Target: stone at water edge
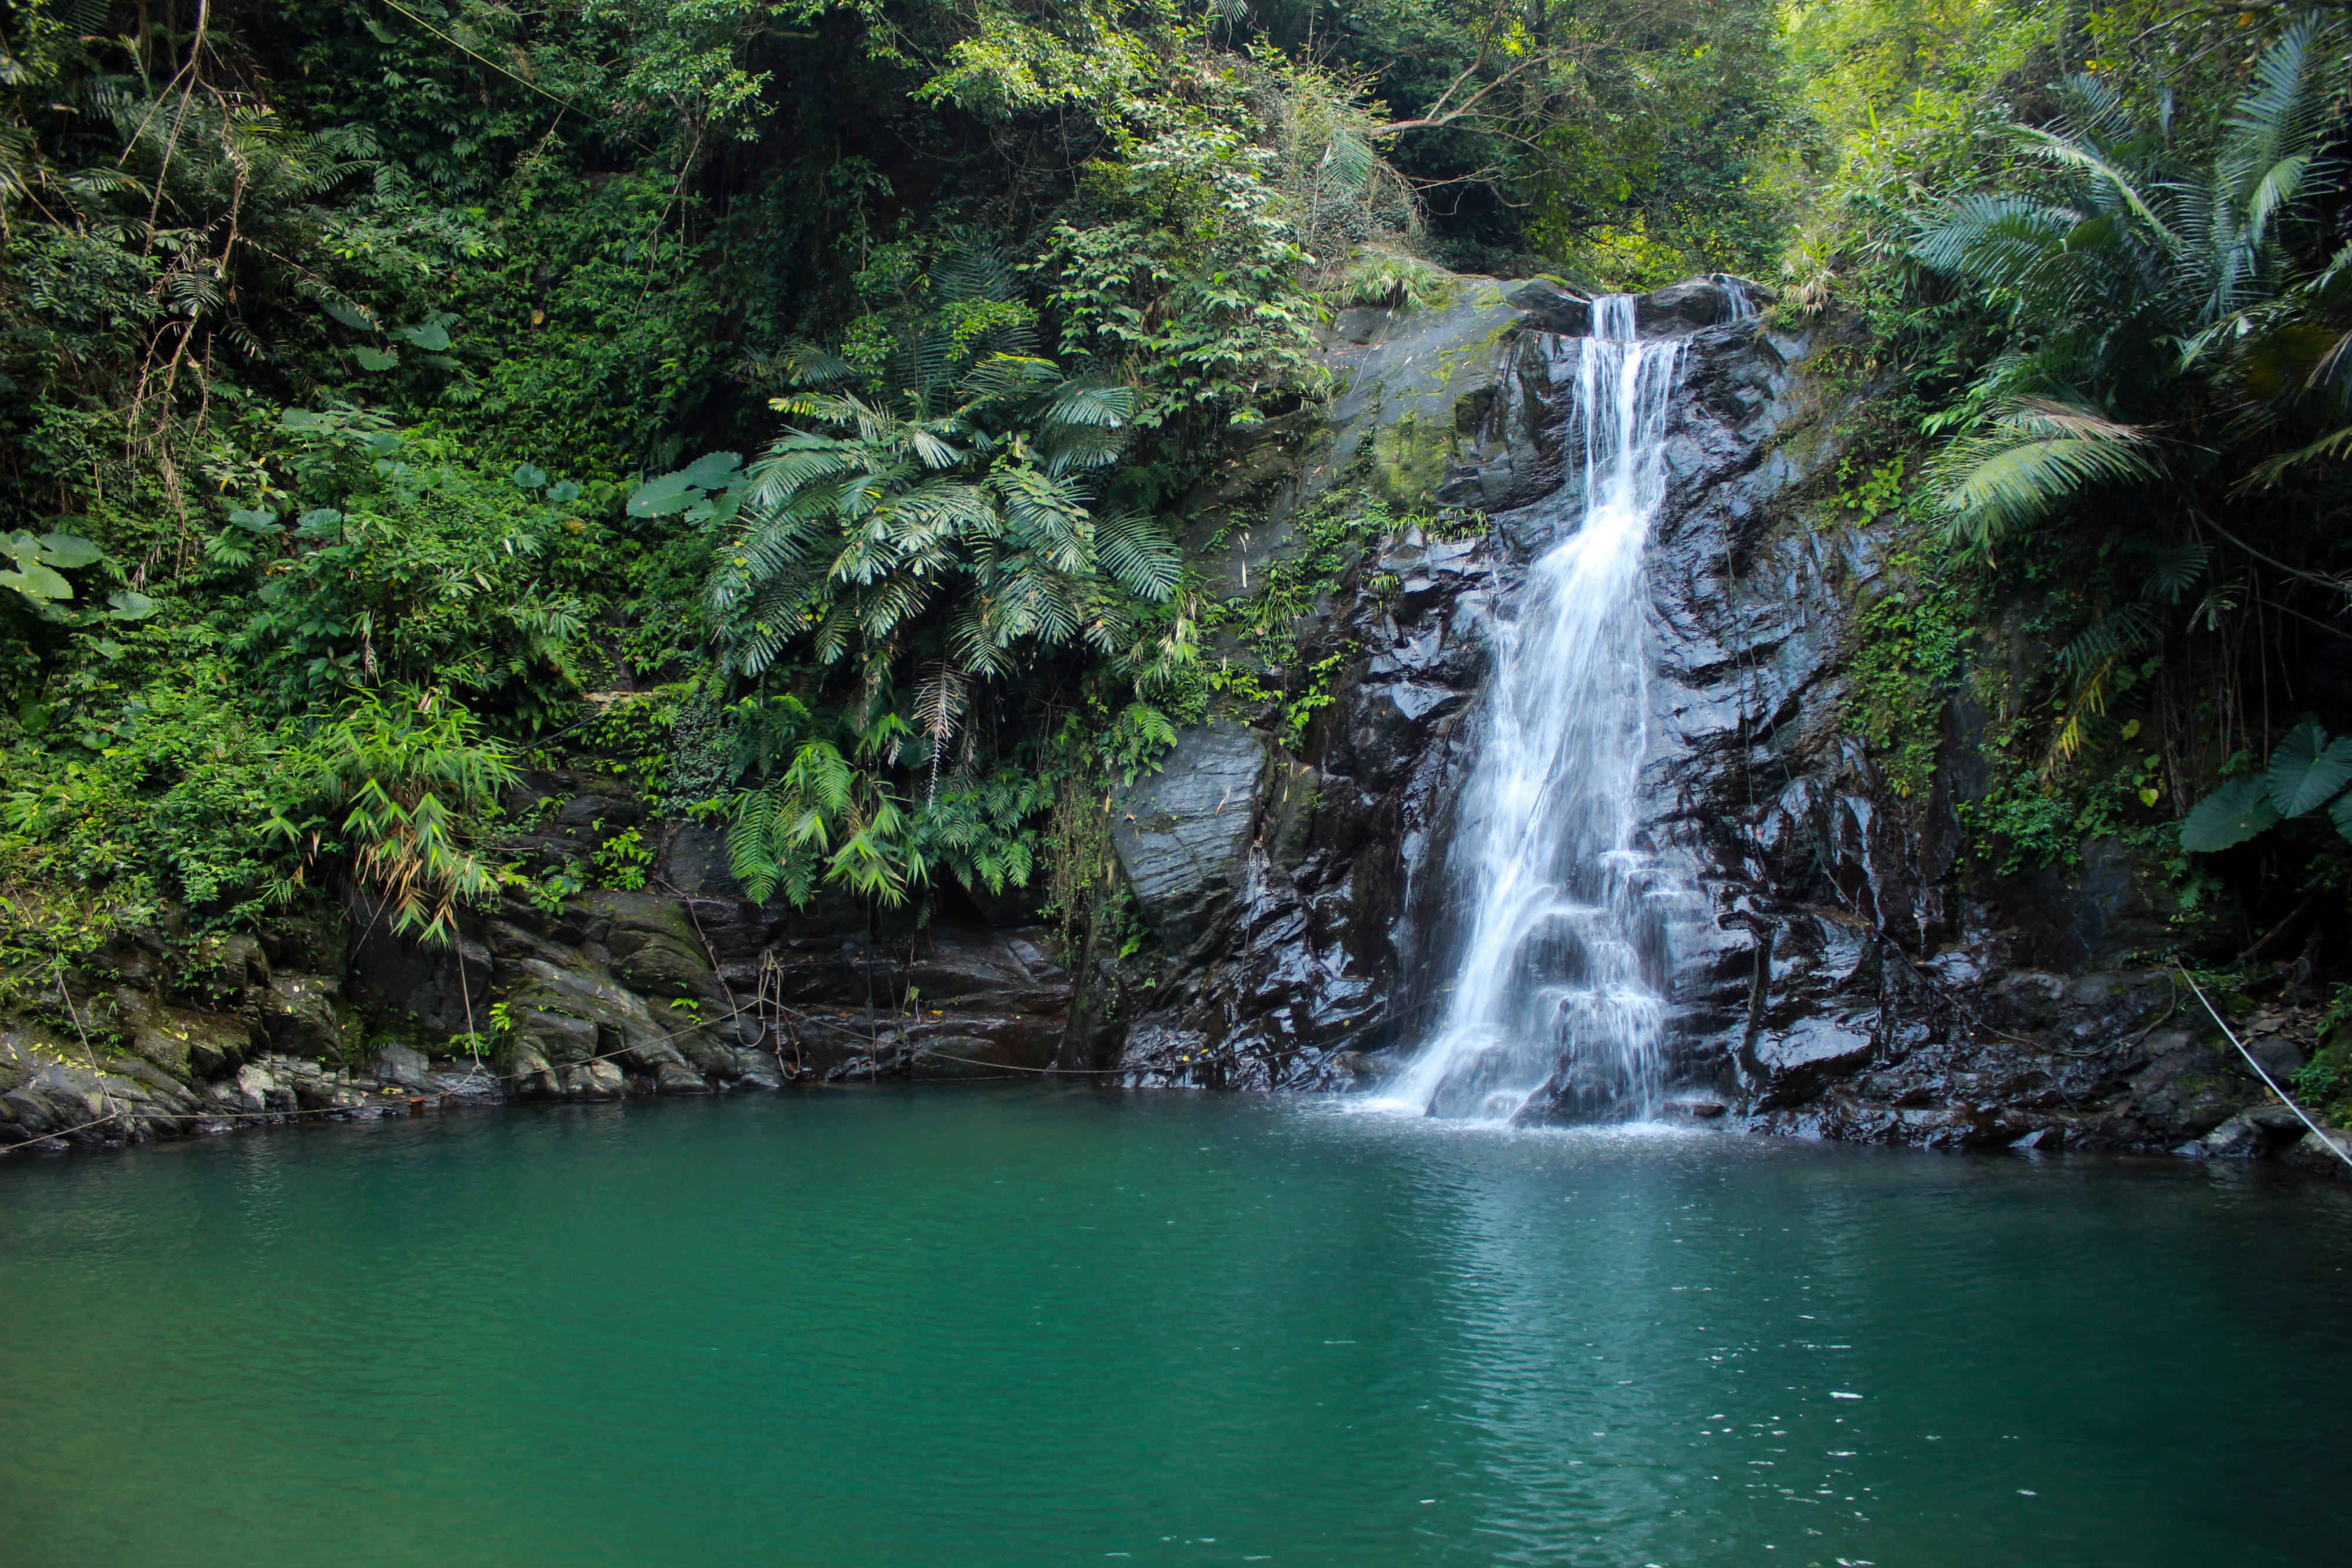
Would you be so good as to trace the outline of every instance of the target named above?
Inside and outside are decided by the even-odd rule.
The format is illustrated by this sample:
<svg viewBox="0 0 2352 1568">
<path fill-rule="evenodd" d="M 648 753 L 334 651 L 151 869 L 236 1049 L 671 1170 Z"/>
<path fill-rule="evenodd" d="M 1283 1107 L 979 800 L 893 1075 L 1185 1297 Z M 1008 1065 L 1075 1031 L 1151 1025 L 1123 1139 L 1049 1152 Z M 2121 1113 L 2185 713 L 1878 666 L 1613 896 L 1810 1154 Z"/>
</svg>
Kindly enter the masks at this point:
<svg viewBox="0 0 2352 1568">
<path fill-rule="evenodd" d="M 2352 1130 L 2331 1129 L 2322 1134 L 2305 1132 L 2302 1140 L 2289 1148 L 2280 1156 L 2283 1162 L 2298 1169 L 2340 1179 L 2352 1179 L 2352 1165 L 2347 1165 L 2340 1154 L 2352 1154 Z"/>
<path fill-rule="evenodd" d="M 428 1090 L 437 1087 L 429 1073 L 429 1063 L 423 1054 L 406 1046 L 389 1043 L 380 1048 L 373 1067 L 375 1075 L 386 1082 L 417 1090 Z"/>
</svg>

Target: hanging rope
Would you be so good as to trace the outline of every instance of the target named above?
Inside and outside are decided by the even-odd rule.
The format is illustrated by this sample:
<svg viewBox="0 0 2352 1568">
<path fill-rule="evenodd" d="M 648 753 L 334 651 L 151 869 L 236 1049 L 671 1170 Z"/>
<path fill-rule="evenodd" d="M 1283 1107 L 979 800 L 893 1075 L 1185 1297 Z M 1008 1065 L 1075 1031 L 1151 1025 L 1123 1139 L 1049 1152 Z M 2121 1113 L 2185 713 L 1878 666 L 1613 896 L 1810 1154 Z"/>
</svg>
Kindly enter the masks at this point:
<svg viewBox="0 0 2352 1568">
<path fill-rule="evenodd" d="M 2352 1168 L 2352 1151 L 2331 1136 L 2281 1088 L 2225 1021 L 2190 974 L 2176 959 L 2176 968 L 2218 1026 L 2265 1084 L 2311 1131 L 2319 1143 Z"/>
</svg>

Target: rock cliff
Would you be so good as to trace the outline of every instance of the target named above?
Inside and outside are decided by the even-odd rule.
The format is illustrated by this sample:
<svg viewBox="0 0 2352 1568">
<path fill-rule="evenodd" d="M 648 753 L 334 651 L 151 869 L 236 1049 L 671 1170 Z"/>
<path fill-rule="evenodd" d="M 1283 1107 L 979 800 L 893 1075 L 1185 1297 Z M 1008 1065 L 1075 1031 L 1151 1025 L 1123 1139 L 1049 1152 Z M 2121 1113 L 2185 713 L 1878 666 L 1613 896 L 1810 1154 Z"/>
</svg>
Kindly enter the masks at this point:
<svg viewBox="0 0 2352 1568">
<path fill-rule="evenodd" d="M 1845 718 L 1856 619 L 1886 587 L 1898 519 L 1825 521 L 1815 477 L 1837 458 L 1841 404 L 1810 372 L 1817 335 L 1733 322 L 1720 280 L 1696 279 L 1641 301 L 1643 330 L 1691 335 L 1669 448 L 1670 487 L 1648 561 L 1654 681 L 1644 834 L 1704 895 L 1674 925 L 1680 976 L 1671 1067 L 1676 1104 L 1768 1132 L 1926 1145 L 2114 1148 L 2245 1157 L 2287 1149 L 2329 1162 L 2165 971 L 2131 963 L 2165 938 L 2114 845 L 2086 843 L 2080 872 L 1999 877 L 1964 857 L 1957 810 L 1981 773 L 1963 703 L 1955 703 L 1932 793 L 1906 800 L 1889 789 Z M 1489 526 L 1467 532 L 1440 511 L 1370 544 L 1302 647 L 1300 663 L 1344 650 L 1347 674 L 1294 758 L 1270 751 L 1247 833 L 1221 823 L 1223 855 L 1194 882 L 1138 877 L 1138 895 L 1156 924 L 1183 912 L 1156 1004 L 1129 1030 L 1120 1061 L 1133 1084 L 1335 1088 L 1384 1071 L 1420 1040 L 1436 1001 L 1448 815 L 1494 609 L 1569 508 L 1550 335 L 1585 329 L 1584 302 L 1542 281 L 1476 287 L 1433 311 L 1349 311 L 1336 323 L 1329 357 L 1346 390 L 1274 509 L 1354 476 L 1395 503 L 1481 510 Z M 2253 1024 L 2274 1071 L 2292 1070 L 2312 1043 L 2313 1010 L 2284 1008 Z M 1164 798 L 1197 799 L 1181 753 L 1153 788 Z M 1149 830 L 1119 844 L 1132 873 L 1153 852 Z M 1171 838 L 1192 829 L 1163 813 Z"/>
</svg>

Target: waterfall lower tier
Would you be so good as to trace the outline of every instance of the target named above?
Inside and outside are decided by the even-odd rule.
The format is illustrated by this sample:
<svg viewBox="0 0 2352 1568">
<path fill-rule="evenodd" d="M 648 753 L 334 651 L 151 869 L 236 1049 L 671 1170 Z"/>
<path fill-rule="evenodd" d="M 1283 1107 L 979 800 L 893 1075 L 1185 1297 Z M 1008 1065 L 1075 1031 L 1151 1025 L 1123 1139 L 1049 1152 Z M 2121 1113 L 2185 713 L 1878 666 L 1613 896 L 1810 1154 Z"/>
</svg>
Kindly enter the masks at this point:
<svg viewBox="0 0 2352 1568">
<path fill-rule="evenodd" d="M 1495 670 L 1476 724 L 1446 873 L 1453 938 L 1442 1022 L 1391 1092 L 1404 1107 L 1439 1116 L 1508 1122 L 1539 1105 L 1581 1120 L 1639 1118 L 1654 1113 L 1663 1091 L 1664 1036 L 1673 961 L 1661 909 L 1678 894 L 1636 840 L 1647 716 L 1643 556 L 1664 489 L 1664 434 L 1683 352 L 1680 339 L 1640 337 L 1631 296 L 1594 301 L 1591 337 L 1549 340 L 1555 379 L 1570 385 L 1573 404 L 1564 438 L 1582 482 L 1561 492 L 1563 535 L 1533 566 L 1513 612 L 1497 628 Z"/>
</svg>

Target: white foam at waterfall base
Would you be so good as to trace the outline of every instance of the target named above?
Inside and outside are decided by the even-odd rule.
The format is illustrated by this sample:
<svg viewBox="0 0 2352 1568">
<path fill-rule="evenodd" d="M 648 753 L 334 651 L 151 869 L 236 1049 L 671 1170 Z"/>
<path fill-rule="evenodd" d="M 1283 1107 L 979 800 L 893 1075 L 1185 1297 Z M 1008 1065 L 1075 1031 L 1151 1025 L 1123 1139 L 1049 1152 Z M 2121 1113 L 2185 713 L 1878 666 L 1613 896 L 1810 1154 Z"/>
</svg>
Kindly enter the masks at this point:
<svg viewBox="0 0 2352 1568">
<path fill-rule="evenodd" d="M 1582 1121 L 1634 1121 L 1654 1115 L 1661 1097 L 1671 955 L 1659 904 L 1675 894 L 1653 856 L 1636 845 L 1639 778 L 1648 739 L 1643 567 L 1649 530 L 1664 497 L 1664 432 L 1682 353 L 1678 339 L 1641 339 L 1632 296 L 1595 300 L 1592 337 L 1553 341 L 1573 395 L 1569 458 L 1581 464 L 1580 517 L 1532 566 L 1512 616 L 1498 627 L 1496 669 L 1484 698 L 1445 873 L 1459 937 L 1440 1025 L 1380 1103 L 1420 1114 L 1507 1123 L 1538 1106 Z"/>
</svg>

